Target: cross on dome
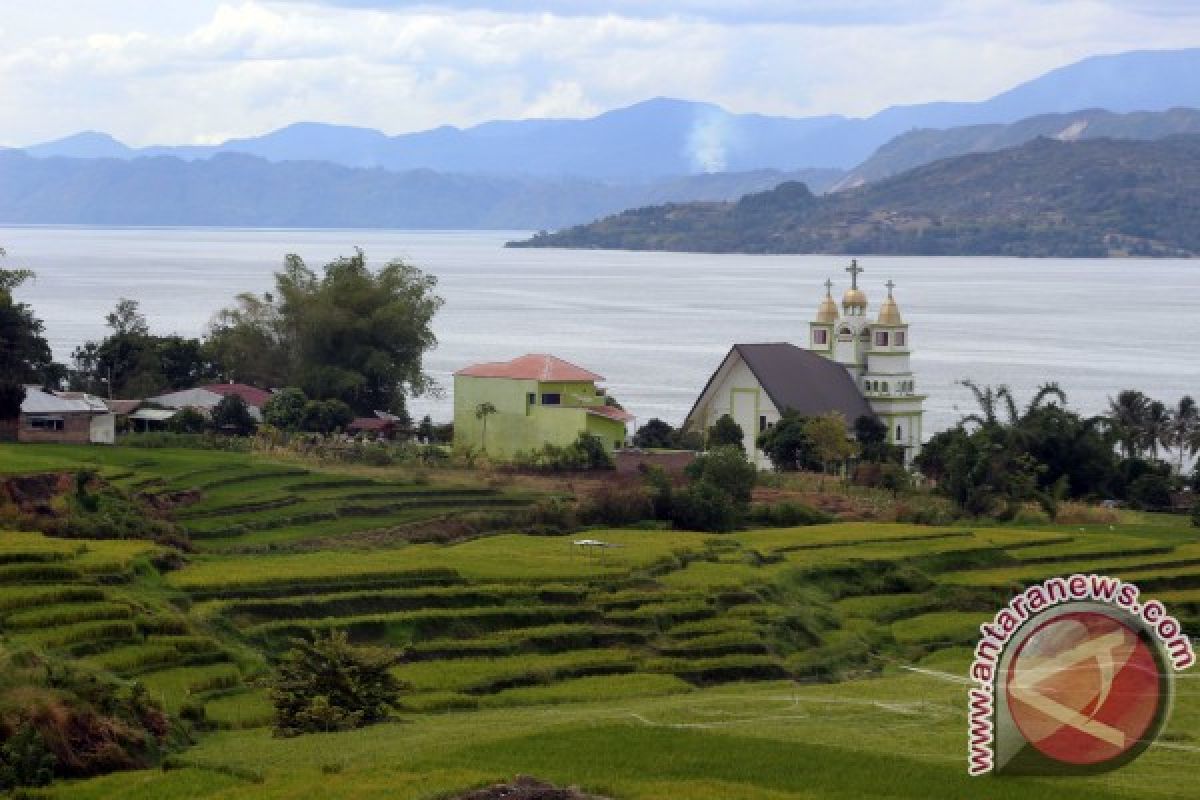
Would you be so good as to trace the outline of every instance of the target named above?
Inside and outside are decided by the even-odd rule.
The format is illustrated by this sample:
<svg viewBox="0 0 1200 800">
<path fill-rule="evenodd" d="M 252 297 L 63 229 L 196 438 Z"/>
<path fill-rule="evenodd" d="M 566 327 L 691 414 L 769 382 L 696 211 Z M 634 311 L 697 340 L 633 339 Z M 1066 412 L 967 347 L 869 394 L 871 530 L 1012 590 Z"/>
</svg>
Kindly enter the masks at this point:
<svg viewBox="0 0 1200 800">
<path fill-rule="evenodd" d="M 850 266 L 846 268 L 846 271 L 850 273 L 852 281 L 851 289 L 857 289 L 857 278 L 859 274 L 865 271 L 862 267 L 859 266 L 856 259 L 852 259 Z"/>
<path fill-rule="evenodd" d="M 892 297 L 893 291 L 896 285 L 893 280 L 889 279 L 885 284 L 885 285 L 888 290 L 888 294 L 889 298 Z"/>
<path fill-rule="evenodd" d="M 824 284 L 827 290 L 827 296 L 831 296 L 831 292 L 833 285 L 832 280 L 827 278 Z"/>
</svg>

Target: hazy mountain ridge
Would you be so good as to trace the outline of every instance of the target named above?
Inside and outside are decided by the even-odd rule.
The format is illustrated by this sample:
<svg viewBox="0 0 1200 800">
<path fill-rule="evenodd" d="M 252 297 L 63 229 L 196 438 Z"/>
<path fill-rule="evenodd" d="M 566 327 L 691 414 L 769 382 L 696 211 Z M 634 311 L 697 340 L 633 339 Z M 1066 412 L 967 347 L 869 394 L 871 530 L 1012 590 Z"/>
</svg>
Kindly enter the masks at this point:
<svg viewBox="0 0 1200 800">
<path fill-rule="evenodd" d="M 322 162 L 271 162 L 252 156 L 224 153 L 204 161 L 186 161 L 172 157 L 144 157 L 131 160 L 111 159 L 33 158 L 18 150 L 0 151 L 0 224 L 191 225 L 266 227 L 334 227 L 516 229 L 558 228 L 633 206 L 672 200 L 729 200 L 797 178 L 829 186 L 841 176 L 841 172 L 813 170 L 789 173 L 772 170 L 677 177 L 636 185 L 603 183 L 595 180 L 469 176 L 422 170 L 394 172 L 377 169 L 358 169 Z"/>
<path fill-rule="evenodd" d="M 1200 133 L 1200 110 L 1177 108 L 1162 112 L 1136 112 L 1121 114 L 1099 109 L 1090 109 L 1064 114 L 1039 115 L 1006 125 L 999 124 L 968 126 L 942 130 L 922 129 L 903 134 L 886 143 L 835 186 L 834 190 L 850 188 L 898 174 L 912 168 L 950 157 L 977 152 L 989 152 L 1018 146 L 1039 137 L 1069 140 L 1101 138 L 1152 140 L 1183 133 Z"/>
<path fill-rule="evenodd" d="M 1006 124 L 1037 115 L 1101 108 L 1117 113 L 1200 106 L 1200 50 L 1142 51 L 1093 57 L 1052 71 L 983 102 L 948 102 L 892 107 L 864 119 L 829 116 L 793 118 L 731 113 L 711 104 L 659 98 L 585 119 L 543 119 L 490 122 L 464 129 L 447 126 L 392 137 L 371 129 L 303 122 L 257 137 L 239 139 L 212 146 L 128 148 L 103 134 L 83 134 L 25 149 L 35 156 L 120 157 L 172 155 L 187 159 L 208 158 L 220 152 L 238 152 L 273 160 L 318 160 L 356 167 L 379 167 L 400 171 L 423 168 L 444 172 L 502 175 L 571 176 L 628 181 L 713 171 L 738 172 L 769 168 L 790 170 L 807 167 L 851 168 L 896 136 L 917 128 L 945 128 L 984 124 Z"/>
<path fill-rule="evenodd" d="M 817 197 L 800 183 L 790 183 L 728 203 L 671 204 L 630 211 L 555 234 L 544 234 L 511 246 L 668 250 L 702 252 L 809 253 L 1095 257 L 1119 255 L 1196 257 L 1200 249 L 1200 135 L 1181 135 L 1155 141 L 1097 139 L 1069 142 L 1041 138 L 1012 149 L 949 158 L 864 187 Z"/>
</svg>

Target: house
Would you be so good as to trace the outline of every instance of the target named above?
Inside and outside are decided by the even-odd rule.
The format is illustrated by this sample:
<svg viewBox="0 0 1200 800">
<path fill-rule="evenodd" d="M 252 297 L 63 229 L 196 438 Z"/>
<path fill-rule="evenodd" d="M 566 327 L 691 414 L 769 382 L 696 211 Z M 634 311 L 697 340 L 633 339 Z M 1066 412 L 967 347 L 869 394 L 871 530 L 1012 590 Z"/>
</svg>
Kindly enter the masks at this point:
<svg viewBox="0 0 1200 800">
<path fill-rule="evenodd" d="M 394 439 L 401 429 L 403 420 L 398 416 L 382 411 L 375 411 L 375 416 L 355 418 L 346 426 L 346 432 L 351 435 L 357 435 L 361 434 L 365 436 L 380 439 Z"/>
<path fill-rule="evenodd" d="M 477 364 L 454 373 L 454 432 L 456 446 L 467 446 L 486 451 L 493 458 L 509 459 L 521 452 L 531 452 L 549 444 L 565 446 L 575 441 L 581 432 L 596 435 L 609 450 L 623 447 L 633 416 L 608 402 L 604 389 L 597 386 L 601 376 L 552 355 L 530 354 L 509 361 Z"/>
<path fill-rule="evenodd" d="M 85 444 L 89 443 L 112 444 L 115 440 L 115 418 L 102 399 L 83 393 L 49 393 L 35 386 L 27 386 L 17 428 L 17 441 L 25 442 Z"/>
<path fill-rule="evenodd" d="M 170 392 L 146 399 L 147 403 L 170 409 L 180 409 L 189 408 L 209 414 L 224 397 L 232 395 L 240 396 L 245 402 L 252 416 L 261 422 L 261 409 L 271 397 L 271 392 L 250 385 L 237 383 L 219 383 L 199 386 Z"/>
<path fill-rule="evenodd" d="M 789 343 L 735 344 L 714 372 L 684 422 L 685 429 L 705 431 L 723 415 L 729 413 L 743 430 L 745 449 L 761 467 L 769 466 L 769 460 L 756 446 L 757 436 L 779 420 L 788 409 L 808 417 L 837 412 L 845 419 L 849 433 L 859 416 L 874 416 L 888 428 L 887 442 L 903 449 L 906 462 L 911 462 L 920 446 L 923 426 L 923 395 L 918 394 L 910 364 L 911 344 L 908 329 L 893 295 L 895 284 L 888 281 L 888 295 L 875 319 L 869 319 L 867 295 L 856 285 L 862 269 L 855 260 L 846 270 L 851 273 L 851 286 L 843 295 L 841 312 L 832 296 L 832 281 L 825 282 L 827 291 L 810 326 L 806 349 Z"/>
</svg>

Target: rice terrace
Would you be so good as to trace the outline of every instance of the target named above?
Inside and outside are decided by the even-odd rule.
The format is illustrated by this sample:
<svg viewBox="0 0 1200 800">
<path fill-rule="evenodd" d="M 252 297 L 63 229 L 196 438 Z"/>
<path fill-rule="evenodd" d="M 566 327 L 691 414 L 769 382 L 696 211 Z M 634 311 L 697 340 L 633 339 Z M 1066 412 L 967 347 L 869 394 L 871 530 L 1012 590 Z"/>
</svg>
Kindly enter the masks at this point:
<svg viewBox="0 0 1200 800">
<path fill-rule="evenodd" d="M 88 539 L 13 530 L 0 534 L 0 629 L 6 661 L 30 651 L 140 687 L 169 714 L 194 722 L 187 738 L 157 765 L 25 790 L 27 796 L 74 798 L 449 798 L 523 774 L 613 798 L 1169 797 L 1187 795 L 1200 744 L 1190 733 L 1200 725 L 1200 687 L 1184 673 L 1166 734 L 1139 761 L 1118 772 L 1070 782 L 1031 778 L 979 781 L 965 775 L 965 673 L 979 625 L 1019 587 L 1047 576 L 1089 569 L 1135 580 L 1194 629 L 1200 616 L 1200 542 L 1186 517 L 1121 512 L 1115 524 L 925 525 L 856 521 L 702 534 L 643 526 L 562 533 L 551 513 L 587 482 L 453 468 L 345 466 L 225 451 L 0 445 L 0 480 L 27 486 L 30 476 L 83 476 L 38 511 L 69 519 L 83 492 L 115 519 L 139 513 L 157 536 L 124 539 L 98 527 Z M 291 640 L 322 631 L 344 631 L 352 641 L 385 647 L 397 657 L 389 670 L 404 687 L 399 706 L 386 722 L 357 730 L 275 737 L 266 677 Z M 0 703 L 20 702 L 10 663 L 0 685 Z M 6 520 L 24 512 L 6 500 Z"/>
</svg>

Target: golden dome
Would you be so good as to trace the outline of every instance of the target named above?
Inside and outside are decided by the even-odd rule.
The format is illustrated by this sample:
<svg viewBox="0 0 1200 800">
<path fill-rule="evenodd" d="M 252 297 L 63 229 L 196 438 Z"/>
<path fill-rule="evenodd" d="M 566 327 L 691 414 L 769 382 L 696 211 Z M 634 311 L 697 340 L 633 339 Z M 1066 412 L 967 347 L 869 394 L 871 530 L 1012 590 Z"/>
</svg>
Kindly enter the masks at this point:
<svg viewBox="0 0 1200 800">
<path fill-rule="evenodd" d="M 821 323 L 833 323 L 837 321 L 839 317 L 839 313 L 836 305 L 831 295 L 832 282 L 828 281 L 826 283 L 827 293 L 819 306 L 816 318 L 816 322 Z"/>
<path fill-rule="evenodd" d="M 865 309 L 868 305 L 867 298 L 864 292 L 856 288 L 846 290 L 843 296 L 842 303 L 843 307 L 848 308 L 853 307 Z"/>
<path fill-rule="evenodd" d="M 892 292 L 895 285 L 890 279 L 887 285 L 888 289 L 888 295 L 880 308 L 877 324 L 884 325 L 903 325 L 904 323 L 897 304 L 894 299 Z"/>
</svg>

